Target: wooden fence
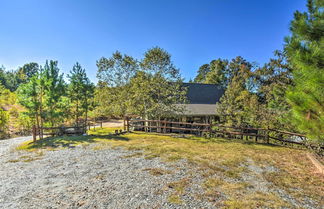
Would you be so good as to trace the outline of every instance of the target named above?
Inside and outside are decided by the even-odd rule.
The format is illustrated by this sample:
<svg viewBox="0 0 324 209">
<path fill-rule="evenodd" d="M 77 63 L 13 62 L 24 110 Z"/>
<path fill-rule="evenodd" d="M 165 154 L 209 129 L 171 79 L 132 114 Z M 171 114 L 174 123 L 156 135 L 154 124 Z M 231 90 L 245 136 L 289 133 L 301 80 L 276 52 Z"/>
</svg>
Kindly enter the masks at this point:
<svg viewBox="0 0 324 209">
<path fill-rule="evenodd" d="M 238 138 L 244 140 L 255 140 L 256 142 L 260 141 L 268 143 L 279 143 L 282 145 L 294 145 L 307 146 L 308 148 L 324 150 L 324 145 L 314 144 L 309 143 L 305 135 L 301 134 L 267 128 L 239 127 L 221 125 L 221 124 L 190 123 L 184 122 L 177 122 L 161 120 L 130 120 L 126 119 L 124 129 L 128 131 L 133 130 L 150 132 L 167 133 L 174 133 L 191 134 L 208 137 Z"/>
<path fill-rule="evenodd" d="M 33 133 L 33 141 L 37 141 L 36 140 L 37 135 L 41 137 L 39 138 L 43 138 L 44 135 L 49 136 L 54 136 L 69 135 L 73 135 L 77 134 L 80 135 L 86 133 L 86 126 L 69 126 L 51 127 L 44 127 L 36 128 L 36 126 L 33 126 L 32 135 Z"/>
</svg>

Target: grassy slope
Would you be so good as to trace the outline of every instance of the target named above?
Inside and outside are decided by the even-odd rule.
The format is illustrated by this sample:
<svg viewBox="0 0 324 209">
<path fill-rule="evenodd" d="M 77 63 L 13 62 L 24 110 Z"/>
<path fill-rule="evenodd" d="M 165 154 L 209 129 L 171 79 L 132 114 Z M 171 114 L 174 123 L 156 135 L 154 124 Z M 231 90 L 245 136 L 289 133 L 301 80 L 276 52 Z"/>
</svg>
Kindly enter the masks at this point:
<svg viewBox="0 0 324 209">
<path fill-rule="evenodd" d="M 230 208 L 240 208 L 271 207 L 275 208 L 288 206 L 292 207 L 289 202 L 280 197 L 279 192 L 266 192 L 255 189 L 260 184 L 266 182 L 271 191 L 284 191 L 300 203 L 304 202 L 308 199 L 314 200 L 319 204 L 323 203 L 322 197 L 324 193 L 324 177 L 314 173 L 314 168 L 306 156 L 306 151 L 288 148 L 221 139 L 205 139 L 197 137 L 191 137 L 190 139 L 180 138 L 176 138 L 156 134 L 134 133 L 118 136 L 104 136 L 109 132 L 114 132 L 115 128 L 107 128 L 101 129 L 97 128 L 97 130 L 88 132 L 91 134 L 97 134 L 103 136 L 83 136 L 50 138 L 39 141 L 35 144 L 29 143 L 22 144 L 18 149 L 37 150 L 41 148 L 72 147 L 81 144 L 97 143 L 94 149 L 104 149 L 112 147 L 121 147 L 132 150 L 142 150 L 144 157 L 149 158 L 159 157 L 163 160 L 168 161 L 172 161 L 182 159 L 186 159 L 193 167 L 194 172 L 199 172 L 204 178 L 202 185 L 205 191 L 199 198 L 204 198 L 217 204 Z M 174 189 L 174 193 L 168 200 L 175 203 L 181 204 L 181 194 L 185 193 L 185 189 L 190 183 L 190 178 L 187 177 L 179 182 L 175 182 L 169 187 Z M 257 169 L 252 172 L 250 167 Z"/>
</svg>

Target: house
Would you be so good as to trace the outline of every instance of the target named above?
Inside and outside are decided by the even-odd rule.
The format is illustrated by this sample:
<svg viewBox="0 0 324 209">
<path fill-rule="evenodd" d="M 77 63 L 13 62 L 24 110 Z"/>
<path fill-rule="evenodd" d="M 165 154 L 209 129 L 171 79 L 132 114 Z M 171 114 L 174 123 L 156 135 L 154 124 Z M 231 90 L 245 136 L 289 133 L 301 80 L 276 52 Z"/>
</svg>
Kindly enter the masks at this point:
<svg viewBox="0 0 324 209">
<path fill-rule="evenodd" d="M 216 113 L 217 111 L 217 103 L 219 102 L 225 91 L 221 86 L 212 84 L 188 83 L 183 84 L 187 89 L 187 104 L 177 104 L 183 108 L 182 112 L 178 114 L 179 121 L 193 123 L 191 122 L 202 123 L 209 123 L 213 121 L 218 121 L 219 119 Z"/>
</svg>

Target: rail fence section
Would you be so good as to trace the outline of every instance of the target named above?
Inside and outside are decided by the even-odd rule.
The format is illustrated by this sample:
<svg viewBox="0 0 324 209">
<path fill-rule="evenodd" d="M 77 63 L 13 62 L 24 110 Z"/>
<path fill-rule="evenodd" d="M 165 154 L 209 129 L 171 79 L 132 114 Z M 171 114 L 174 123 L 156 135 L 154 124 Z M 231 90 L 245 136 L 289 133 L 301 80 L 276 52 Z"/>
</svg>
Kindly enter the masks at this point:
<svg viewBox="0 0 324 209">
<path fill-rule="evenodd" d="M 324 145 L 309 142 L 305 135 L 286 131 L 282 131 L 274 129 L 266 128 L 241 127 L 227 126 L 219 124 L 194 123 L 182 122 L 177 122 L 161 120 L 130 120 L 126 119 L 124 124 L 124 129 L 128 131 L 134 130 L 135 131 L 155 132 L 162 133 L 174 133 L 191 134 L 208 137 L 236 138 L 244 140 L 255 140 L 256 142 L 261 141 L 270 144 L 272 143 L 284 145 L 290 145 L 305 146 L 308 148 L 321 150 L 321 153 L 324 149 Z"/>
</svg>

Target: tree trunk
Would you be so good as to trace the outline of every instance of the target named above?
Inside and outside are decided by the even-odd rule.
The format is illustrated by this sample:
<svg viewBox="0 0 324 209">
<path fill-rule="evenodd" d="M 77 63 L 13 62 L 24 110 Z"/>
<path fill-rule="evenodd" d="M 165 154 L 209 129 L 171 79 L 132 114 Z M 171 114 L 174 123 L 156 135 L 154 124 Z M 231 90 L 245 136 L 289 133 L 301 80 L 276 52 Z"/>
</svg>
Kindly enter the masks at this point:
<svg viewBox="0 0 324 209">
<path fill-rule="evenodd" d="M 79 100 L 77 100 L 76 111 L 76 125 L 78 128 L 79 114 Z"/>
</svg>

